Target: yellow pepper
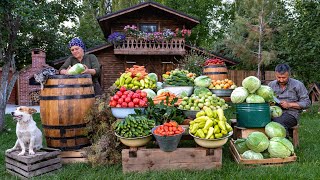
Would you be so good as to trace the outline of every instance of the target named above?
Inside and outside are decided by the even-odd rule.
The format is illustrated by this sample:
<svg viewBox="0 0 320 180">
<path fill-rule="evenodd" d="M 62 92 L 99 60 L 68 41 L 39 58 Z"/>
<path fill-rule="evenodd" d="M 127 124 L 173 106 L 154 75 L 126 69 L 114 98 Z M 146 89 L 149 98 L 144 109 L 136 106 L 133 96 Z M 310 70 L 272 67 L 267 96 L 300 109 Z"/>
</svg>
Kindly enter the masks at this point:
<svg viewBox="0 0 320 180">
<path fill-rule="evenodd" d="M 218 127 L 219 126 L 221 130 L 225 130 L 226 132 L 226 128 L 225 123 L 224 121 L 219 121 L 218 123 Z"/>
<path fill-rule="evenodd" d="M 216 134 L 215 133 L 215 138 L 221 138 L 223 135 L 220 133 Z"/>
<path fill-rule="evenodd" d="M 218 125 L 215 125 L 214 128 L 214 134 L 216 134 L 220 133 L 220 129 Z"/>
<path fill-rule="evenodd" d="M 208 139 L 212 136 L 214 132 L 214 128 L 212 127 L 210 127 L 206 136 L 206 139 Z"/>
<path fill-rule="evenodd" d="M 228 132 L 229 132 L 233 131 L 232 127 L 226 122 L 225 121 L 226 128 Z"/>
<path fill-rule="evenodd" d="M 205 108 L 205 112 L 206 116 L 211 117 L 209 118 L 213 118 L 213 110 L 212 112 L 211 108 Z"/>
<path fill-rule="evenodd" d="M 205 138 L 205 136 L 204 132 L 200 129 L 197 130 L 198 137 L 203 138 Z"/>
<path fill-rule="evenodd" d="M 198 118 L 206 115 L 205 111 L 200 111 L 196 114 L 196 118 Z"/>
<path fill-rule="evenodd" d="M 202 128 L 208 130 L 210 126 L 211 127 L 212 127 L 214 122 L 210 119 L 208 119 L 205 124 L 204 128 Z"/>
<path fill-rule="evenodd" d="M 217 112 L 219 120 L 219 121 L 223 121 L 224 114 L 223 109 L 219 108 L 218 107 Z"/>
</svg>

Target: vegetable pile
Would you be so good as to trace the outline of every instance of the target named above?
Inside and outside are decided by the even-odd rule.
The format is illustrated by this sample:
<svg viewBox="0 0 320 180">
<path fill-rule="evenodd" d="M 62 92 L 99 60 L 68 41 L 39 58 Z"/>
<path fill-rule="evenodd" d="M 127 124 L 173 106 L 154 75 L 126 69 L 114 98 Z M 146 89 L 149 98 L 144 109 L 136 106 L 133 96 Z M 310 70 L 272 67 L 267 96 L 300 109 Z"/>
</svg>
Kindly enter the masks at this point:
<svg viewBox="0 0 320 180">
<path fill-rule="evenodd" d="M 148 100 L 147 99 L 147 93 L 143 91 L 139 90 L 138 90 L 135 92 L 134 92 L 130 90 L 126 90 L 126 88 L 125 87 L 121 87 L 119 91 L 117 91 L 115 95 L 110 98 L 109 105 L 111 107 L 116 107 L 125 108 L 130 107 L 128 108 L 141 107 L 146 107 L 147 105 Z"/>
<path fill-rule="evenodd" d="M 237 150 L 242 156 L 245 159 L 254 159 L 277 158 L 285 158 L 290 156 L 294 154 L 294 149 L 293 145 L 289 140 L 285 138 L 286 134 L 285 128 L 280 124 L 275 122 L 271 122 L 266 125 L 265 129 L 266 135 L 261 132 L 254 132 L 250 133 L 246 139 L 239 139 L 234 143 Z"/>
<path fill-rule="evenodd" d="M 117 121 L 117 125 L 116 123 L 115 128 L 116 133 L 122 137 L 129 138 L 141 137 L 146 136 L 151 134 L 151 130 L 155 125 L 155 121 L 147 119 L 146 116 L 137 116 L 129 115 L 123 120 Z"/>
<path fill-rule="evenodd" d="M 214 139 L 221 138 L 227 135 L 229 131 L 230 132 L 233 131 L 232 127 L 226 122 L 226 118 L 225 118 L 223 110 L 219 107 L 218 109 L 213 111 L 209 108 L 205 108 L 205 110 L 203 111 L 198 112 L 196 115 L 197 118 L 192 121 L 190 121 L 190 125 L 189 130 L 191 134 L 197 137 L 201 138 L 210 139 Z"/>
<path fill-rule="evenodd" d="M 223 61 L 219 59 L 215 58 L 213 59 L 209 59 L 205 61 L 204 66 L 213 65 L 225 65 L 224 61 Z"/>
<path fill-rule="evenodd" d="M 164 79 L 163 87 L 164 86 L 193 86 L 194 84 L 195 73 L 191 73 L 185 70 L 182 70 L 176 69 L 162 75 Z"/>
<path fill-rule="evenodd" d="M 235 89 L 237 87 L 233 81 L 228 79 L 223 79 L 225 80 L 213 80 L 210 85 L 209 88 L 210 89 Z"/>
<path fill-rule="evenodd" d="M 154 131 L 154 135 L 155 134 L 159 136 L 175 136 L 175 135 L 183 133 L 184 131 L 181 125 L 180 127 L 177 122 L 173 121 L 169 121 L 171 122 L 167 122 L 162 125 L 158 126 Z"/>
</svg>

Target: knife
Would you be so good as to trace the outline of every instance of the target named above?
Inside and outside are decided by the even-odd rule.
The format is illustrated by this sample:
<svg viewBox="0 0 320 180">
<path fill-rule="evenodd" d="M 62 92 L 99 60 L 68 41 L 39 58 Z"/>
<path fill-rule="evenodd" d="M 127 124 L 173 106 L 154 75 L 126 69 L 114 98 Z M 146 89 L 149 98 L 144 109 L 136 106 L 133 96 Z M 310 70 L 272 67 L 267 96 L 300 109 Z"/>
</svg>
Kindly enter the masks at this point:
<svg viewBox="0 0 320 180">
<path fill-rule="evenodd" d="M 280 104 L 280 100 L 275 96 L 273 96 L 273 100 L 278 104 Z"/>
</svg>

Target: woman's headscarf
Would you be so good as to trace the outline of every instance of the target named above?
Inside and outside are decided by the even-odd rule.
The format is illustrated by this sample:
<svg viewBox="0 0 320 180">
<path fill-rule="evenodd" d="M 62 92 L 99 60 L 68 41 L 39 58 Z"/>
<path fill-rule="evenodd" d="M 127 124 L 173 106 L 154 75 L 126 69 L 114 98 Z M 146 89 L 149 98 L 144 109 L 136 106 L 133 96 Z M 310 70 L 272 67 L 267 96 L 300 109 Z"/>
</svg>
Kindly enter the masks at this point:
<svg viewBox="0 0 320 180">
<path fill-rule="evenodd" d="M 68 47 L 69 49 L 73 46 L 77 46 L 81 47 L 85 52 L 86 49 L 85 44 L 83 42 L 79 37 L 76 37 L 72 39 L 69 41 Z"/>
</svg>

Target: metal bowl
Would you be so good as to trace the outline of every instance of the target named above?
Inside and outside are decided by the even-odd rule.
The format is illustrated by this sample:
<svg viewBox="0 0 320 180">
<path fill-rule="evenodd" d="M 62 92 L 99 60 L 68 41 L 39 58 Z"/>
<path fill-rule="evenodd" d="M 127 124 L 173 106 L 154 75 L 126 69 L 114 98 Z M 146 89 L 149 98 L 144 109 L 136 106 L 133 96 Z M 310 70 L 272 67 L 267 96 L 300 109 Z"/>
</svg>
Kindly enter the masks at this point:
<svg viewBox="0 0 320 180">
<path fill-rule="evenodd" d="M 229 137 L 233 134 L 233 131 L 232 131 L 227 134 L 228 135 L 217 139 L 206 139 L 197 137 L 190 133 L 190 130 L 189 133 L 192 137 L 194 137 L 195 142 L 200 146 L 202 147 L 209 148 L 216 148 L 221 147 L 227 142 Z"/>
<path fill-rule="evenodd" d="M 129 115 L 130 114 L 136 114 L 134 110 L 137 109 L 143 110 L 141 111 L 144 112 L 145 108 L 122 108 L 112 107 L 111 110 L 112 113 L 115 118 L 119 119 L 123 119 Z"/>
<path fill-rule="evenodd" d="M 210 89 L 211 92 L 215 94 L 217 95 L 215 96 L 222 97 L 230 97 L 232 92 L 233 92 L 234 89 Z"/>
<path fill-rule="evenodd" d="M 146 145 L 150 140 L 151 142 L 152 136 L 152 134 L 146 136 L 133 138 L 128 138 L 122 137 L 116 133 L 115 134 L 120 140 L 124 145 L 131 147 L 138 147 Z"/>
<path fill-rule="evenodd" d="M 194 87 L 192 86 L 164 86 L 163 90 L 164 89 L 170 90 L 169 91 L 177 96 L 178 96 L 183 92 L 185 91 L 187 94 L 187 96 L 191 96 L 191 95 L 193 92 Z"/>
<path fill-rule="evenodd" d="M 187 110 L 179 109 L 183 111 L 183 113 L 187 118 L 194 119 L 196 118 L 196 114 L 201 111 L 199 110 Z"/>
</svg>

